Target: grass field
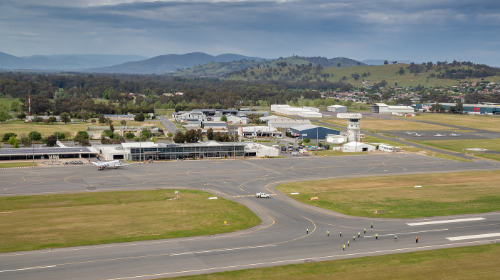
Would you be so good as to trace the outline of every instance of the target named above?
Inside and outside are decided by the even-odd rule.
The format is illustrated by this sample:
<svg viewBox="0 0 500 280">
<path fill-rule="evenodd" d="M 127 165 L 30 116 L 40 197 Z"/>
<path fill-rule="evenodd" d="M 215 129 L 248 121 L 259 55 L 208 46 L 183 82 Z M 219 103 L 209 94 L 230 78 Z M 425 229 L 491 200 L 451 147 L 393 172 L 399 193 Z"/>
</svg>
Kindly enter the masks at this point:
<svg viewBox="0 0 500 280">
<path fill-rule="evenodd" d="M 500 139 L 477 139 L 467 140 L 449 140 L 445 141 L 435 140 L 424 141 L 426 142 L 416 140 L 408 141 L 413 142 L 424 145 L 437 148 L 456 152 L 461 153 L 477 153 L 475 152 L 466 150 L 469 148 L 479 148 L 486 149 L 494 151 L 500 151 Z"/>
<path fill-rule="evenodd" d="M 17 134 L 19 139 L 20 135 L 26 136 L 33 130 L 40 132 L 44 138 L 45 137 L 53 134 L 56 132 L 70 132 L 72 138 L 79 131 L 86 131 L 88 126 L 101 126 L 98 124 L 93 124 L 89 121 L 85 123 L 65 124 L 60 124 L 56 123 L 52 124 L 47 124 L 40 122 L 39 124 L 33 123 L 25 123 L 21 120 L 13 120 L 0 124 L 0 135 L 3 136 L 3 134 L 12 132 Z M 141 122 L 131 121 L 127 121 L 127 126 L 136 126 L 136 127 L 148 124 L 155 124 L 154 122 L 145 120 L 147 121 Z M 114 121 L 113 124 L 116 129 L 122 125 L 118 121 Z M 159 122 L 156 124 L 160 124 Z"/>
<path fill-rule="evenodd" d="M 472 172 L 437 174 L 421 174 L 411 175 L 322 180 L 318 181 L 290 183 L 279 185 L 276 189 L 303 203 L 349 215 L 368 217 L 393 218 L 412 218 L 489 212 L 500 210 L 500 171 L 489 171 L 485 172 Z M 311 201 L 310 197 L 319 197 L 319 201 Z M 415 185 L 421 185 L 423 188 L 414 188 Z M 297 191 L 299 195 L 289 195 Z"/>
<path fill-rule="evenodd" d="M 0 163 L 0 168 L 4 168 L 19 167 L 31 167 L 33 166 L 33 162 L 14 162 L 10 163 Z M 34 165 L 35 167 L 38 166 L 36 163 Z"/>
<path fill-rule="evenodd" d="M 473 154 L 476 156 L 487 159 L 498 161 L 500 161 L 500 155 L 498 154 L 489 154 L 483 153 L 485 154 Z"/>
<path fill-rule="evenodd" d="M 446 114 L 441 114 L 423 113 L 413 119 L 418 120 L 440 123 L 451 125 L 469 127 L 473 129 L 481 129 L 493 131 L 500 131 L 500 116 L 486 116 L 468 115 Z"/>
<path fill-rule="evenodd" d="M 500 256 L 500 244 L 489 244 L 485 245 L 442 249 L 405 253 L 328 261 L 306 263 L 281 266 L 222 272 L 192 276 L 178 277 L 173 279 L 193 280 L 206 279 L 218 280 L 241 279 L 288 279 L 292 280 L 315 279 L 405 279 L 414 280 L 426 279 L 498 279 L 499 272 L 498 263 Z M 341 248 L 332 248 L 332 254 L 342 254 Z"/>
<path fill-rule="evenodd" d="M 361 126 L 362 130 L 381 131 L 391 131 L 398 130 L 396 131 L 417 130 L 450 130 L 450 128 L 438 125 L 417 122 L 413 122 L 405 120 L 386 120 L 370 118 L 365 118 L 361 120 Z M 347 120 L 337 119 L 330 119 L 326 120 L 322 120 L 325 122 L 347 127 Z"/>
<path fill-rule="evenodd" d="M 3 105 L 5 105 L 9 111 L 11 107 L 11 103 L 15 101 L 18 101 L 19 103 L 19 98 L 13 98 L 9 99 L 5 98 L 0 98 L 0 106 Z"/>
<path fill-rule="evenodd" d="M 187 190 L 179 190 L 180 199 L 167 200 L 175 197 L 174 190 L 153 190 L 151 191 L 104 192 L 29 196 L 3 197 L 0 198 L 0 234 L 0 253 L 17 251 L 112 243 L 206 235 L 237 231 L 258 225 L 261 221 L 249 208 L 227 199 L 207 200 L 213 195 L 206 192 Z M 225 220 L 231 225 L 223 225 Z"/>
<path fill-rule="evenodd" d="M 463 162 L 472 162 L 472 160 L 467 159 L 456 156 L 446 154 L 432 151 L 419 148 L 415 147 L 405 147 L 404 146 L 403 151 L 413 153 L 434 157 L 446 159 Z"/>
</svg>

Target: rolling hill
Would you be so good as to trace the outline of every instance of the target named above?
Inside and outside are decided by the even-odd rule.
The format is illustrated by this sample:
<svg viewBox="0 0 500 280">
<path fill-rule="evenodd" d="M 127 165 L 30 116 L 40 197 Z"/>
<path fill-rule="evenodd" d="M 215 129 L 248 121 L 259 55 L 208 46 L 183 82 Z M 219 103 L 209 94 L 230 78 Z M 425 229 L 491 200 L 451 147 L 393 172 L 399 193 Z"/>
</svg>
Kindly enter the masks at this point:
<svg viewBox="0 0 500 280">
<path fill-rule="evenodd" d="M 231 73 L 225 76 L 224 79 L 234 80 L 257 81 L 281 81 L 318 81 L 318 79 L 322 81 L 336 82 L 341 81 L 345 83 L 349 83 L 356 87 L 364 87 L 363 81 L 368 80 L 371 82 L 366 85 L 373 85 L 385 80 L 389 86 L 394 86 L 403 87 L 420 85 L 426 87 L 445 87 L 458 85 L 459 81 L 455 79 L 440 79 L 436 77 L 444 73 L 445 69 L 435 65 L 430 69 L 422 71 L 416 74 L 411 72 L 408 68 L 409 64 L 398 63 L 378 66 L 367 66 L 335 67 L 326 67 L 323 69 L 290 66 L 269 68 L 253 69 Z M 493 82 L 500 82 L 500 75 L 495 75 L 483 79 Z M 481 78 L 465 78 L 464 80 L 472 82 L 481 80 Z M 460 67 L 453 67 L 449 66 L 448 70 L 454 69 L 459 71 Z M 405 74 L 398 74 L 402 67 Z M 461 66 L 466 69 L 468 66 Z"/>
<path fill-rule="evenodd" d="M 97 68 L 88 70 L 89 72 L 106 73 L 123 73 L 146 74 L 164 74 L 173 72 L 179 69 L 188 68 L 209 63 L 228 63 L 234 61 L 248 60 L 249 61 L 259 61 L 263 60 L 262 58 L 245 56 L 236 54 L 225 54 L 214 56 L 199 52 L 198 52 L 179 55 L 175 54 L 163 55 L 140 61 L 125 63 L 108 67 Z"/>
<path fill-rule="evenodd" d="M 340 63 L 340 67 L 347 67 L 357 65 L 366 65 L 362 63 L 348 58 L 334 58 L 330 59 L 323 57 L 311 57 L 293 56 L 283 58 L 267 60 L 265 59 L 259 61 L 255 60 L 242 60 L 229 62 L 209 63 L 202 65 L 200 65 L 186 69 L 181 69 L 171 73 L 172 76 L 191 77 L 206 77 L 215 78 L 222 77 L 232 72 L 253 68 L 264 68 L 275 67 L 279 65 L 305 65 L 311 64 L 315 66 L 320 65 L 325 67 L 332 66 L 338 67 L 338 63 Z"/>
</svg>

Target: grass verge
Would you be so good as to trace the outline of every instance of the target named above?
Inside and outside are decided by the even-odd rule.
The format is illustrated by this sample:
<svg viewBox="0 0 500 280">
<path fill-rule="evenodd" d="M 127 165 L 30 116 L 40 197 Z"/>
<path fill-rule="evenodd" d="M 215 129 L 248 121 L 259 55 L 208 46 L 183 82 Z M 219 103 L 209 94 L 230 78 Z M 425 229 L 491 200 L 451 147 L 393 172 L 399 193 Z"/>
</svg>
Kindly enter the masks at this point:
<svg viewBox="0 0 500 280">
<path fill-rule="evenodd" d="M 415 147 L 407 147 L 403 148 L 403 151 L 408 152 L 424 155 L 434 157 L 451 160 L 463 162 L 472 162 L 472 160 L 442 153 L 432 151 L 419 148 Z"/>
<path fill-rule="evenodd" d="M 417 143 L 423 145 L 425 145 L 436 148 L 446 150 L 462 153 L 468 152 L 469 153 L 476 153 L 466 149 L 473 148 L 479 148 L 486 149 L 494 151 L 500 151 L 500 139 L 464 139 L 462 140 L 448 140 L 444 141 L 440 140 L 432 140 L 423 142 L 418 140 L 412 140 L 411 142 Z"/>
<path fill-rule="evenodd" d="M 500 244 L 484 245 L 423 251 L 348 259 L 299 264 L 223 272 L 174 278 L 187 280 L 210 279 L 224 280 L 229 279 L 289 279 L 293 280 L 312 279 L 442 279 L 498 279 L 498 259 L 500 255 Z"/>
<path fill-rule="evenodd" d="M 0 168 L 4 168 L 21 167 L 31 167 L 33 166 L 33 162 L 15 162 L 11 163 L 0 163 Z M 34 165 L 35 167 L 38 166 L 36 163 Z"/>
<path fill-rule="evenodd" d="M 471 172 L 436 174 L 420 174 L 396 176 L 371 177 L 344 179 L 335 179 L 305 182 L 297 182 L 278 185 L 276 189 L 303 203 L 345 214 L 355 216 L 389 218 L 411 218 L 491 212 L 500 210 L 500 171 L 487 171 L 483 172 Z M 311 197 L 319 197 L 318 201 L 310 201 Z M 290 195 L 290 193 L 299 193 L 299 195 Z M 415 188 L 416 184 L 423 188 Z"/>
<path fill-rule="evenodd" d="M 28 196 L 0 197 L 0 253 L 18 251 L 124 242 L 207 235 L 231 232 L 258 225 L 261 221 L 251 210 L 240 204 L 226 199 L 208 200 L 213 195 L 207 192 L 188 190 L 179 190 L 180 199 L 167 200 L 176 196 L 173 190 L 153 190 L 149 191 L 106 192 Z M 223 225 L 226 220 L 230 225 Z"/>
<path fill-rule="evenodd" d="M 500 161 L 500 155 L 498 154 L 489 154 L 483 153 L 485 154 L 474 154 L 474 156 L 476 156 L 487 159 L 498 161 Z"/>
</svg>

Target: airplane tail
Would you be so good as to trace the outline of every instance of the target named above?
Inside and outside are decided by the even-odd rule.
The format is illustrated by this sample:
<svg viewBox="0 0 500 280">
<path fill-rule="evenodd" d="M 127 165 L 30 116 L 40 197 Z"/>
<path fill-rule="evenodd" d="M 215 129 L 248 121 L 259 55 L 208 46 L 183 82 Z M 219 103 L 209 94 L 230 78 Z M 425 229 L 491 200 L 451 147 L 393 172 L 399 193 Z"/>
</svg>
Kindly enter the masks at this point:
<svg viewBox="0 0 500 280">
<path fill-rule="evenodd" d="M 99 162 L 101 161 L 98 155 L 97 157 L 96 157 Z"/>
</svg>

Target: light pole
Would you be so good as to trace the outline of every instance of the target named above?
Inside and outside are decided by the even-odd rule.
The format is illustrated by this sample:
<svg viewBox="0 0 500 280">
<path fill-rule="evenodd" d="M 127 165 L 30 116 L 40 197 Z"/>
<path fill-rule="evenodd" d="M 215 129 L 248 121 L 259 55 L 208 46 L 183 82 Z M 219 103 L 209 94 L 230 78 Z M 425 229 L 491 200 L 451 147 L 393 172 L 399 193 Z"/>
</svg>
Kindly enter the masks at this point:
<svg viewBox="0 0 500 280">
<path fill-rule="evenodd" d="M 34 140 L 34 134 L 32 129 L 32 148 L 33 162 L 33 168 L 34 166 L 34 143 L 33 138 Z"/>
</svg>

